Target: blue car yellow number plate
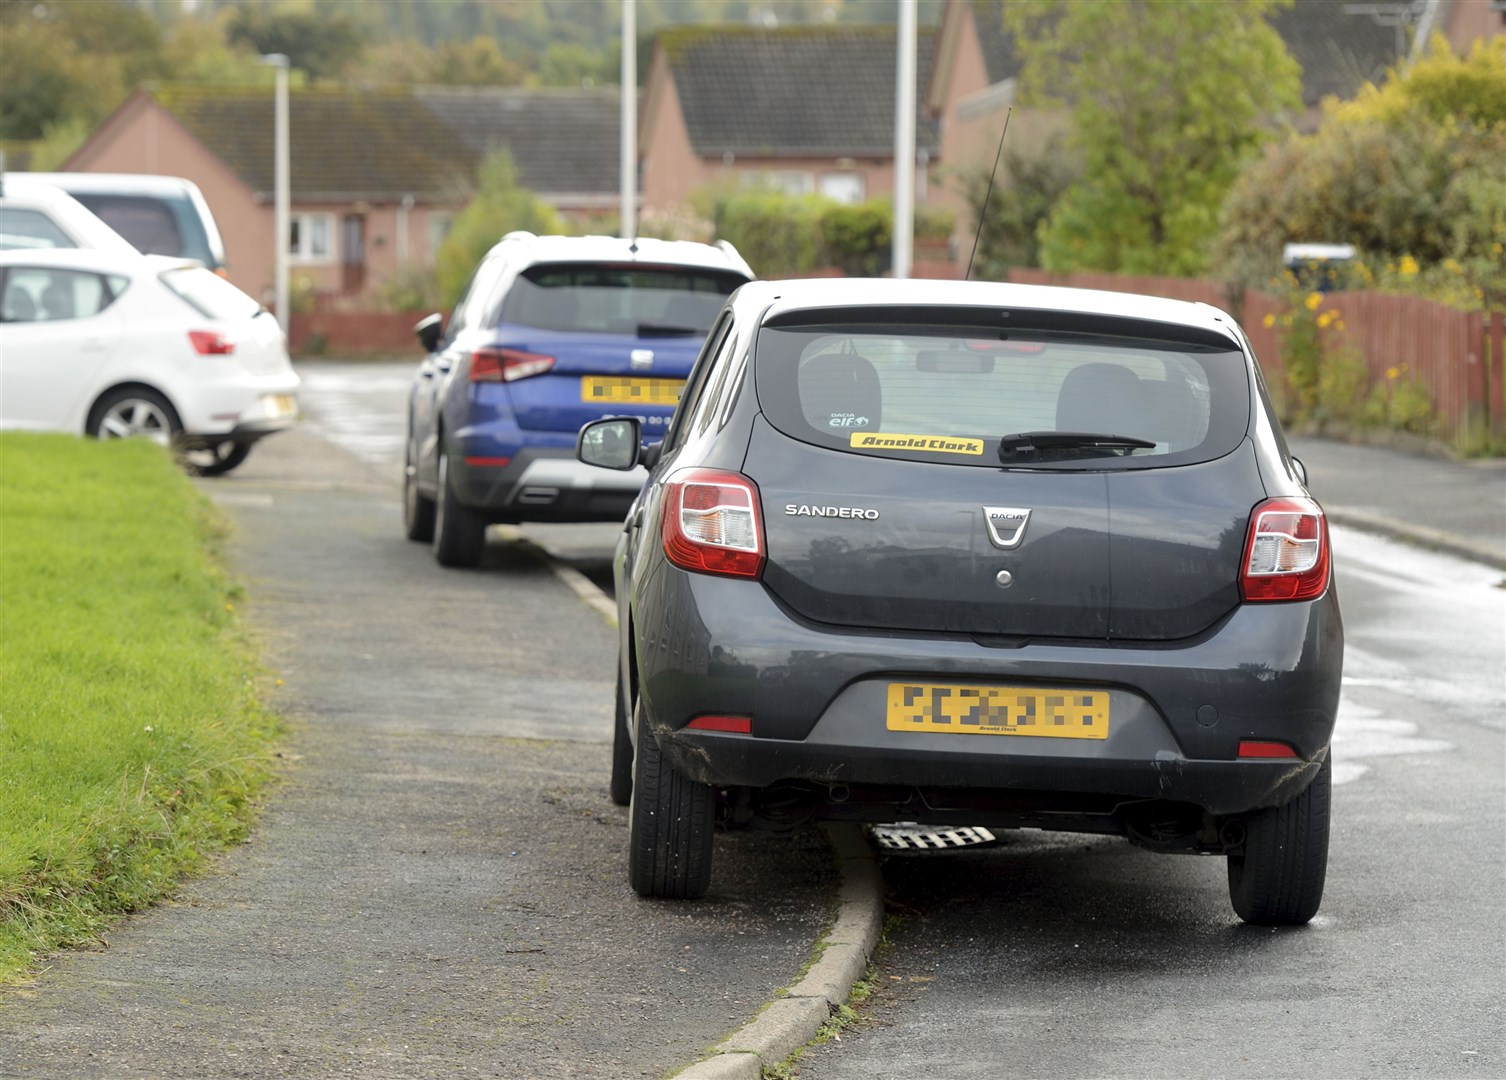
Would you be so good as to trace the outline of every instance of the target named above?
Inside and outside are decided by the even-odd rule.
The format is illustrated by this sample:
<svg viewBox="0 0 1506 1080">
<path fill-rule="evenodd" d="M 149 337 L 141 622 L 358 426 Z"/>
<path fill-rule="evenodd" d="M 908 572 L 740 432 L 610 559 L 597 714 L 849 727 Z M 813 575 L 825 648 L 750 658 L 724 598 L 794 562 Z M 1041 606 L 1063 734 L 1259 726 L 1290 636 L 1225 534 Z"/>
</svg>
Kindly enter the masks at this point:
<svg viewBox="0 0 1506 1080">
<path fill-rule="evenodd" d="M 887 729 L 893 731 L 1029 736 L 1076 739 L 1107 739 L 1109 720 L 1109 696 L 1106 692 L 1048 688 L 1019 688 L 947 684 L 890 683 L 888 688 Z"/>
<path fill-rule="evenodd" d="M 617 377 L 586 377 L 581 379 L 581 398 L 583 402 L 603 404 L 627 404 L 668 406 L 673 407 L 678 401 L 684 387 L 684 381 L 678 379 Z"/>
</svg>

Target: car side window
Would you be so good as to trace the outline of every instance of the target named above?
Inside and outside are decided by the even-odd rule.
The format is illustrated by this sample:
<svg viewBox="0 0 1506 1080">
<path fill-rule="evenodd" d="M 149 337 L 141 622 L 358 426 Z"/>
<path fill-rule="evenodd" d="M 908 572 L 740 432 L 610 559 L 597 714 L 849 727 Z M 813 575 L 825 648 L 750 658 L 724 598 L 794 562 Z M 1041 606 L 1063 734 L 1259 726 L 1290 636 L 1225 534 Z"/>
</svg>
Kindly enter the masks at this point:
<svg viewBox="0 0 1506 1080">
<path fill-rule="evenodd" d="M 58 321 L 93 316 L 104 310 L 117 295 L 104 277 L 94 273 L 56 268 L 12 267 L 6 275 L 3 294 L 0 298 L 0 314 L 6 322 L 31 322 Z"/>
<path fill-rule="evenodd" d="M 498 258 L 486 258 L 478 267 L 461 298 L 455 306 L 448 323 L 443 345 L 451 344 L 461 332 L 482 324 L 483 315 L 493 289 L 505 266 L 505 260 Z"/>
<path fill-rule="evenodd" d="M 725 313 L 709 334 L 701 354 L 692 370 L 691 378 L 677 406 L 670 430 L 665 438 L 664 451 L 666 455 L 684 442 L 701 404 L 701 399 L 714 368 L 718 366 L 715 361 L 729 338 L 732 326 L 732 317 L 730 311 Z"/>
<path fill-rule="evenodd" d="M 77 246 L 50 217 L 40 211 L 17 207 L 0 207 L 0 250 L 70 248 Z"/>
</svg>

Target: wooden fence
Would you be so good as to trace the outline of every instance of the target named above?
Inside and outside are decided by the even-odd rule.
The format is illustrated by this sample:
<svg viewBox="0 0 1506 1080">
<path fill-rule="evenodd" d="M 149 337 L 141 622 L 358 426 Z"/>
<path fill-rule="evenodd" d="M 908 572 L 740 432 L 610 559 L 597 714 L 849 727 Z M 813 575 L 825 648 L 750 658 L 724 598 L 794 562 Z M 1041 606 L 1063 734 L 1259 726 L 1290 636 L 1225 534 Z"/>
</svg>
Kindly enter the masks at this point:
<svg viewBox="0 0 1506 1080">
<path fill-rule="evenodd" d="M 1425 388 L 1434 408 L 1439 437 L 1463 450 L 1506 441 L 1506 312 L 1467 312 L 1421 298 L 1366 291 L 1327 293 L 1320 311 L 1338 311 L 1345 340 L 1363 360 L 1372 386 L 1397 378 L 1412 380 Z M 1233 311 L 1221 285 L 1207 280 L 1086 273 L 1053 275 L 1037 270 L 1014 269 L 1008 277 L 1012 282 L 1063 285 L 1138 293 L 1211 304 L 1235 315 L 1246 333 L 1279 405 L 1286 387 L 1282 362 L 1280 318 L 1286 309 L 1283 299 L 1253 290 L 1247 291 Z"/>
</svg>

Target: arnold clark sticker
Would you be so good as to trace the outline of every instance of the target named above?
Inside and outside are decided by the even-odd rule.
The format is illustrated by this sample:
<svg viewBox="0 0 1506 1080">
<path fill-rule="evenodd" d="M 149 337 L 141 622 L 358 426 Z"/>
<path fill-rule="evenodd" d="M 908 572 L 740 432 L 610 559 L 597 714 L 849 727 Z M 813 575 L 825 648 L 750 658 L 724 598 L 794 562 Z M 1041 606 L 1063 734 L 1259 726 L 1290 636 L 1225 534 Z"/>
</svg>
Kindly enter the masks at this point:
<svg viewBox="0 0 1506 1080">
<path fill-rule="evenodd" d="M 979 456 L 984 453 L 984 440 L 961 437 L 873 432 L 853 432 L 850 436 L 850 447 L 855 449 L 913 451 Z"/>
</svg>

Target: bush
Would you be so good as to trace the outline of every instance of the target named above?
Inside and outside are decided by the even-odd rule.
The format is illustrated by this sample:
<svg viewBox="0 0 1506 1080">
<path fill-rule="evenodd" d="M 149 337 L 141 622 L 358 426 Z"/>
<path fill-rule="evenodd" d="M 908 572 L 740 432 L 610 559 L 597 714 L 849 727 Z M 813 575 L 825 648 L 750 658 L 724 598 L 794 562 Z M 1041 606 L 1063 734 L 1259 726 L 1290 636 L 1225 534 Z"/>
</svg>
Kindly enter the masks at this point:
<svg viewBox="0 0 1506 1080">
<path fill-rule="evenodd" d="M 805 274 L 821 265 L 824 253 L 821 238 L 820 216 L 832 203 L 823 198 L 793 196 L 771 191 L 741 191 L 725 196 L 715 204 L 714 223 L 717 236 L 731 242 L 755 271 L 762 277 L 785 277 Z"/>
<path fill-rule="evenodd" d="M 892 266 L 892 207 L 885 201 L 871 200 L 860 204 L 825 206 L 820 216 L 820 233 L 827 264 L 841 268 L 848 276 L 876 276 Z"/>
<path fill-rule="evenodd" d="M 1224 278 L 1239 285 L 1264 286 L 1279 272 L 1280 250 L 1287 241 L 1352 243 L 1361 254 L 1356 273 L 1387 288 L 1472 307 L 1506 301 L 1506 177 L 1501 170 L 1506 148 L 1506 38 L 1493 45 L 1479 45 L 1467 61 L 1436 51 L 1408 73 L 1393 72 L 1383 88 L 1370 87 L 1353 103 L 1329 105 L 1323 123 L 1315 134 L 1292 138 L 1240 177 L 1222 213 L 1218 261 Z"/>
</svg>

